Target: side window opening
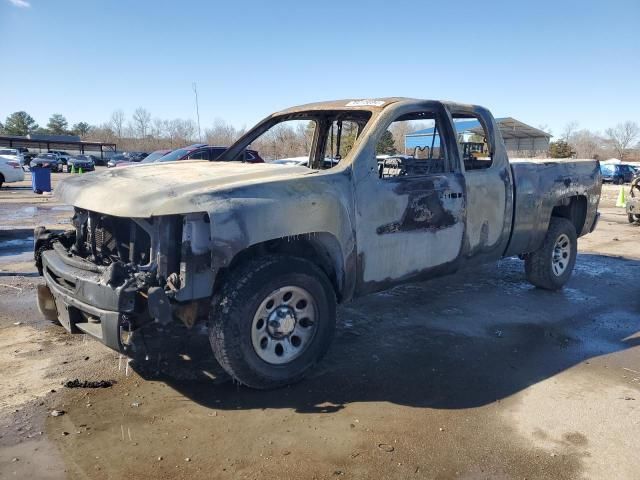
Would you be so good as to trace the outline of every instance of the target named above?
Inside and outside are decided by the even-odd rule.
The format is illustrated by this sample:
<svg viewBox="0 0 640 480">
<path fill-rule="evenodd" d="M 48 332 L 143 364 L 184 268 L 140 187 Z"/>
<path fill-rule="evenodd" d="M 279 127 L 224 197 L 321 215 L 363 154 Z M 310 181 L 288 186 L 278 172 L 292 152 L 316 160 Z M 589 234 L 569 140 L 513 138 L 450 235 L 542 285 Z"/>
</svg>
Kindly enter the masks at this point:
<svg viewBox="0 0 640 480">
<path fill-rule="evenodd" d="M 432 174 L 440 174 L 452 172 L 454 169 L 440 136 L 441 128 L 439 121 L 433 112 L 417 112 L 404 115 L 395 120 L 383 134 L 378 141 L 376 148 L 379 177 L 381 178 L 422 176 Z"/>
<path fill-rule="evenodd" d="M 489 137 L 485 128 L 478 117 L 466 115 L 454 115 L 454 126 L 457 140 L 465 167 L 465 171 L 480 170 L 490 168 L 493 162 L 491 154 L 491 147 L 488 142 Z"/>
</svg>

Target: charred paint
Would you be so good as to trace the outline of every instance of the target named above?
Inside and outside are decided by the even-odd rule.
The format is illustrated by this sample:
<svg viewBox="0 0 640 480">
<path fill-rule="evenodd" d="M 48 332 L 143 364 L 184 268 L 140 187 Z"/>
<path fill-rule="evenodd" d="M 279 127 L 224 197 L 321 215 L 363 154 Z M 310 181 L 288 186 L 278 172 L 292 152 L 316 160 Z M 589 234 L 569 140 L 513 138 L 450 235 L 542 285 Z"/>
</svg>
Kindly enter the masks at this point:
<svg viewBox="0 0 640 480">
<path fill-rule="evenodd" d="M 436 230 L 450 227 L 456 223 L 456 218 L 442 206 L 440 191 L 430 191 L 428 192 L 418 192 L 410 194 L 407 207 L 399 221 L 390 223 L 377 228 L 377 234 L 385 234 L 418 230 Z"/>
</svg>

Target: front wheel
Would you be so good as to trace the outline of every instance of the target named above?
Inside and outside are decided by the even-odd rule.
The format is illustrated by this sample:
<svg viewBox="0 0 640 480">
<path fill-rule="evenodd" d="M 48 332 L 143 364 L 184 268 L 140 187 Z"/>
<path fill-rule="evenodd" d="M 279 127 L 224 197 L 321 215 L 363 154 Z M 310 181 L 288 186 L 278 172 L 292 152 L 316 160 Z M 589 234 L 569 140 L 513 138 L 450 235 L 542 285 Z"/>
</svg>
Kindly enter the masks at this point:
<svg viewBox="0 0 640 480">
<path fill-rule="evenodd" d="M 577 237 L 574 225 L 568 219 L 557 217 L 551 217 L 550 224 L 542 246 L 536 251 L 526 255 L 525 260 L 525 272 L 528 281 L 537 287 L 549 290 L 557 290 L 563 287 L 571 277 L 577 254 Z"/>
<path fill-rule="evenodd" d="M 327 275 L 314 264 L 302 258 L 280 255 L 270 255 L 244 263 L 231 272 L 225 281 L 222 290 L 213 298 L 209 324 L 210 341 L 215 357 L 223 368 L 237 381 L 250 387 L 260 389 L 270 389 L 297 382 L 324 356 L 332 340 L 335 328 L 336 306 L 335 294 Z"/>
</svg>

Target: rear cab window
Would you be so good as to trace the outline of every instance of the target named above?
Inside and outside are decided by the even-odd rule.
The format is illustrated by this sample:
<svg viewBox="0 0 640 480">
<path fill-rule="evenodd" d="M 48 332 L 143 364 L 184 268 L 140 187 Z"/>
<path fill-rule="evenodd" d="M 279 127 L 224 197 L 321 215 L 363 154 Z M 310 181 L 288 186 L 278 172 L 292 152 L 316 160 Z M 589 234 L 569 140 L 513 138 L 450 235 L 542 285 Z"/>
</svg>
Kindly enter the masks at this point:
<svg viewBox="0 0 640 480">
<path fill-rule="evenodd" d="M 456 138 L 464 165 L 465 171 L 482 170 L 490 168 L 493 163 L 493 159 L 491 155 L 491 146 L 489 143 L 489 135 L 479 117 L 471 115 L 454 115 L 454 126 Z"/>
</svg>

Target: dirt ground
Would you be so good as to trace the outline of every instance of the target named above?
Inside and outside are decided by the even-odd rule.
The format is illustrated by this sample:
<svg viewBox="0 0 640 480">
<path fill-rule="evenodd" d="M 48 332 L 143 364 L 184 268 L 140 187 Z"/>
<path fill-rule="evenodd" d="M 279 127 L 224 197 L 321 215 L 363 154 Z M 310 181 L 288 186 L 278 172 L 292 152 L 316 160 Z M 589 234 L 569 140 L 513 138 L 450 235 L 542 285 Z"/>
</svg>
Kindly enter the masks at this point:
<svg viewBox="0 0 640 480">
<path fill-rule="evenodd" d="M 212 359 L 204 328 L 174 328 L 148 333 L 137 341 L 132 362 L 83 335 L 69 335 L 41 318 L 35 305 L 35 286 L 41 282 L 31 260 L 32 228 L 39 224 L 61 227 L 69 222 L 70 210 L 50 197 L 31 194 L 27 181 L 0 189 L 0 478 L 60 479 L 263 478 L 302 479 L 358 478 L 497 479 L 640 479 L 640 287 L 640 225 L 629 225 L 623 209 L 613 207 L 619 188 L 605 185 L 601 208 L 602 218 L 596 232 L 579 240 L 580 253 L 572 280 L 561 293 L 539 291 L 525 282 L 521 260 L 511 259 L 426 283 L 406 285 L 340 307 L 338 332 L 326 359 L 301 384 L 270 392 L 254 391 L 231 383 Z M 116 381 L 110 388 L 64 388 L 62 382 L 75 379 Z M 53 409 L 66 412 L 60 416 L 50 416 Z M 66 174 L 55 174 L 54 184 Z"/>
</svg>

